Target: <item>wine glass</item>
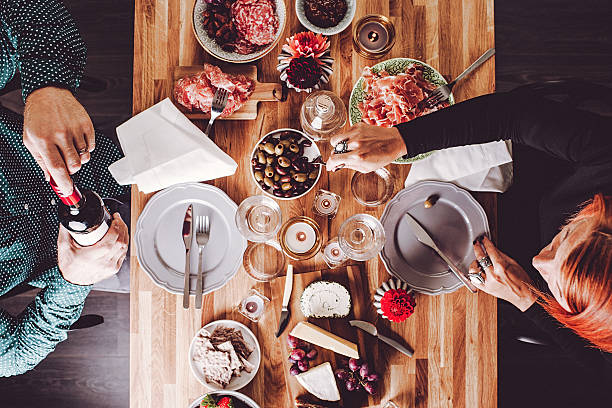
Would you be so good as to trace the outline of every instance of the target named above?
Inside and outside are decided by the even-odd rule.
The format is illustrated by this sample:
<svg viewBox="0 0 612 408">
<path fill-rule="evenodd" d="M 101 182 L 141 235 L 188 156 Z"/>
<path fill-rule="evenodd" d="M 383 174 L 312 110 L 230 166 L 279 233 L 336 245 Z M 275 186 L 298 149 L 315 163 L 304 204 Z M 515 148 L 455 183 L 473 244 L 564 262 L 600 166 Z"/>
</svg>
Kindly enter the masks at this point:
<svg viewBox="0 0 612 408">
<path fill-rule="evenodd" d="M 358 261 L 366 261 L 376 256 L 382 249 L 385 243 L 385 234 L 384 229 L 379 220 L 372 216 L 367 214 L 356 214 L 344 221 L 339 230 L 338 240 L 341 248 L 348 258 Z"/>
<path fill-rule="evenodd" d="M 281 210 L 278 204 L 272 199 L 266 196 L 257 195 L 259 196 L 251 196 L 242 201 L 237 210 L 235 217 L 235 222 L 240 233 L 248 240 L 254 242 L 264 242 L 274 238 L 281 226 Z"/>
</svg>

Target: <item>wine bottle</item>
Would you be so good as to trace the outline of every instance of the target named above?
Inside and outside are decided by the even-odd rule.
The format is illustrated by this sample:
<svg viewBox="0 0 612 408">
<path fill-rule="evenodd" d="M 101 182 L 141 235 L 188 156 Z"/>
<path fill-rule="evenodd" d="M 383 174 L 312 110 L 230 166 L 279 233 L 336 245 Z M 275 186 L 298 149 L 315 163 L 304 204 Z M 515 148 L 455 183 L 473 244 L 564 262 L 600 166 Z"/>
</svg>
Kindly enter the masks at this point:
<svg viewBox="0 0 612 408">
<path fill-rule="evenodd" d="M 112 218 L 103 201 L 99 195 L 93 191 L 89 190 L 80 191 L 77 187 L 73 185 L 73 192 L 68 195 L 64 195 L 58 188 L 53 179 L 51 179 L 50 183 L 53 190 L 57 195 L 61 201 L 58 207 L 58 217 L 60 222 L 69 232 L 74 240 L 81 246 L 89 246 L 93 245 L 103 238 L 112 223 Z"/>
</svg>

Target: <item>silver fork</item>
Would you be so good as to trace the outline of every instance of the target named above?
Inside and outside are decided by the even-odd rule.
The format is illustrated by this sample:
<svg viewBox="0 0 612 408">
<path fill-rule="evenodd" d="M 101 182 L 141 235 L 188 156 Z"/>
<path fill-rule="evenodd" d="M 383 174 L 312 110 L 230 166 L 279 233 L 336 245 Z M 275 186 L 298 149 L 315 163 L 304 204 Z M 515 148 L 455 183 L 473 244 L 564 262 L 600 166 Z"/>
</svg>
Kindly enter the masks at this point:
<svg viewBox="0 0 612 408">
<path fill-rule="evenodd" d="M 198 247 L 198 268 L 196 288 L 196 292 L 195 305 L 196 309 L 201 309 L 202 305 L 202 288 L 203 284 L 202 269 L 203 268 L 202 261 L 202 253 L 204 246 L 208 243 L 210 234 L 210 220 L 208 216 L 198 216 L 195 223 L 196 229 L 196 240 Z"/>
<path fill-rule="evenodd" d="M 495 47 L 488 50 L 450 83 L 439 87 L 432 92 L 429 97 L 419 102 L 419 106 L 433 107 L 449 99 L 453 88 L 456 83 L 461 80 L 495 54 Z"/>
<path fill-rule="evenodd" d="M 206 136 L 209 136 L 212 126 L 214 122 L 221 114 L 227 105 L 229 93 L 226 89 L 221 88 L 217 88 L 212 102 L 211 111 L 211 117 L 208 123 L 205 133 Z"/>
</svg>

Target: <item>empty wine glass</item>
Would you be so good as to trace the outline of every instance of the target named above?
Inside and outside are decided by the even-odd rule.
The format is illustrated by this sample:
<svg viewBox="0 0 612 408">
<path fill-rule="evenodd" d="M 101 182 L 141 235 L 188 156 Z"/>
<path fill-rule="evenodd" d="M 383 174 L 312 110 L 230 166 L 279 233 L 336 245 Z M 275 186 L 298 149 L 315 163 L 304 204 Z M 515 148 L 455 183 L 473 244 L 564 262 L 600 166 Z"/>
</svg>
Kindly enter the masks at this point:
<svg viewBox="0 0 612 408">
<path fill-rule="evenodd" d="M 235 222 L 239 231 L 247 240 L 255 242 L 264 242 L 275 237 L 281 225 L 281 210 L 278 204 L 272 199 L 266 196 L 259 195 L 249 197 L 242 201 L 237 210 L 235 217 Z"/>
<path fill-rule="evenodd" d="M 344 221 L 339 230 L 338 240 L 341 248 L 348 258 L 358 261 L 366 261 L 376 256 L 382 249 L 385 243 L 385 234 L 384 229 L 379 220 L 372 216 L 367 214 L 356 214 Z"/>
</svg>

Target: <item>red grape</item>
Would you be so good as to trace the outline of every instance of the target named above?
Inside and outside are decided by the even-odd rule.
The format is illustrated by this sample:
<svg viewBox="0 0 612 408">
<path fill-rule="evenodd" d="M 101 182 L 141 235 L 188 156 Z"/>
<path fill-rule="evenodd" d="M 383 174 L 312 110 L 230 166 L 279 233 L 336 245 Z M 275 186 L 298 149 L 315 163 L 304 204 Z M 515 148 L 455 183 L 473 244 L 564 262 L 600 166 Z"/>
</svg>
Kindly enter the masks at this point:
<svg viewBox="0 0 612 408">
<path fill-rule="evenodd" d="M 290 374 L 294 376 L 299 374 L 300 372 L 300 370 L 297 364 L 295 364 L 291 366 L 290 370 Z"/>
<path fill-rule="evenodd" d="M 359 371 L 360 376 L 365 379 L 369 374 L 369 367 L 367 363 L 365 361 L 361 366 L 360 370 Z"/>
<path fill-rule="evenodd" d="M 289 334 L 287 337 L 287 342 L 289 347 L 292 348 L 292 349 L 297 347 L 299 342 L 299 339 Z"/>
<path fill-rule="evenodd" d="M 347 380 L 345 385 L 347 390 L 349 391 L 353 391 L 357 389 L 358 383 L 355 379 L 351 378 Z"/>
<path fill-rule="evenodd" d="M 297 365 L 300 371 L 304 372 L 308 370 L 309 368 L 309 362 L 306 360 L 301 360 L 299 361 L 298 361 Z"/>
<path fill-rule="evenodd" d="M 290 358 L 291 358 L 296 361 L 298 361 L 302 360 L 306 356 L 306 352 L 303 350 L 298 348 L 293 350 L 292 351 L 290 354 Z"/>
<path fill-rule="evenodd" d="M 360 368 L 361 361 L 357 359 L 351 358 L 348 365 L 351 371 L 355 372 L 356 371 Z"/>
<path fill-rule="evenodd" d="M 350 373 L 347 370 L 343 369 L 339 369 L 337 370 L 336 371 L 336 377 L 341 380 L 346 380 L 350 377 Z"/>
<path fill-rule="evenodd" d="M 371 382 L 375 382 L 379 380 L 379 375 L 375 373 L 370 373 L 367 377 L 366 379 Z"/>
<path fill-rule="evenodd" d="M 297 360 L 294 360 L 291 356 L 288 358 L 288 362 L 291 364 L 293 364 L 297 363 Z"/>
<path fill-rule="evenodd" d="M 306 355 L 308 359 L 312 359 L 311 360 L 316 358 L 318 353 L 316 349 L 312 348 Z"/>
<path fill-rule="evenodd" d="M 368 394 L 373 395 L 376 393 L 376 384 L 372 382 L 367 382 L 363 384 L 363 387 Z"/>
</svg>

